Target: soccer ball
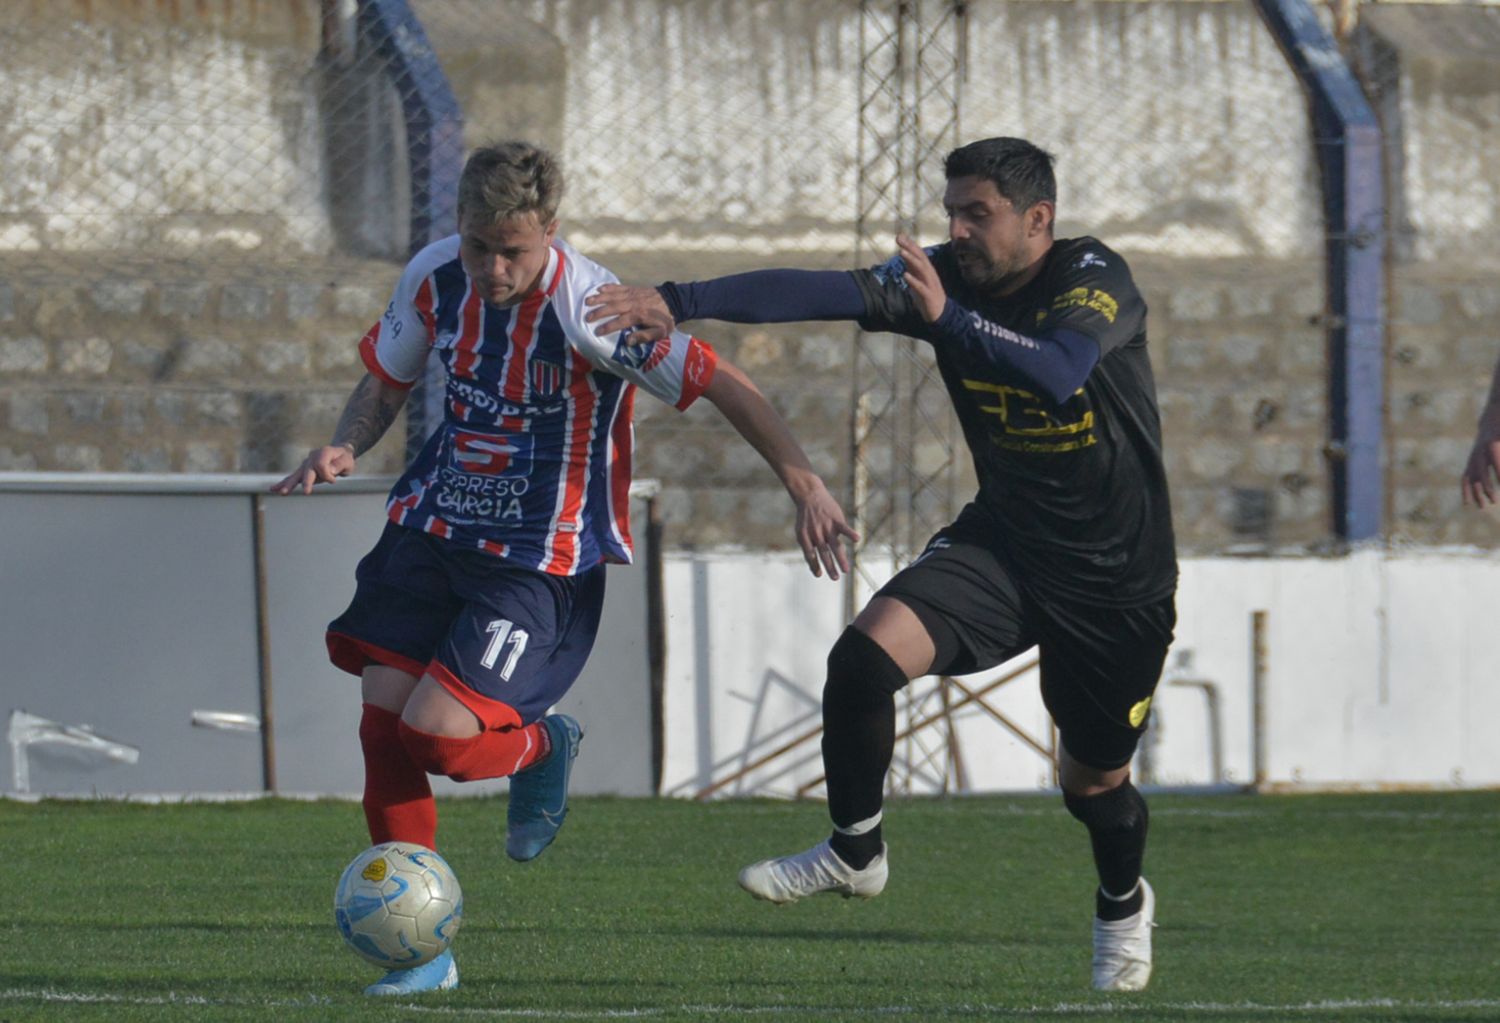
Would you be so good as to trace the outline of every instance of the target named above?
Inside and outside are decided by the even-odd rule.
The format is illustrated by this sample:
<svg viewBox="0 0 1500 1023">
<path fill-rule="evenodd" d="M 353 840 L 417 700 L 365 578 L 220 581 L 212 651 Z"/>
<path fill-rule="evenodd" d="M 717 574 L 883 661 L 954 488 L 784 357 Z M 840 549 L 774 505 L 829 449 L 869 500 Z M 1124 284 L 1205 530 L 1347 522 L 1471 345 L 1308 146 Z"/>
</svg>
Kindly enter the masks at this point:
<svg viewBox="0 0 1500 1023">
<path fill-rule="evenodd" d="M 462 923 L 462 893 L 454 872 L 438 853 L 414 843 L 390 842 L 371 847 L 358 855 L 344 870 L 335 891 L 334 914 L 338 930 L 350 947 L 370 962 L 387 969 L 411 968 L 425 964 L 446 951 Z"/>
</svg>

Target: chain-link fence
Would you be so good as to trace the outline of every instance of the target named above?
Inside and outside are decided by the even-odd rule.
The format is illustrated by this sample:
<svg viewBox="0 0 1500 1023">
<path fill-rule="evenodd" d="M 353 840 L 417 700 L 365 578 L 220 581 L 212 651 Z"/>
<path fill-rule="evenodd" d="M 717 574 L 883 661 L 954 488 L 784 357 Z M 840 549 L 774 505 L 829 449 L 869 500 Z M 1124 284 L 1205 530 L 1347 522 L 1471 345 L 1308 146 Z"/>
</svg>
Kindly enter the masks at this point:
<svg viewBox="0 0 1500 1023">
<path fill-rule="evenodd" d="M 1500 349 L 1500 251 L 1493 242 L 1500 220 L 1500 10 L 1493 4 L 1453 4 L 1429 6 L 1363 4 L 1347 30 L 1348 49 L 1382 128 L 1389 242 L 1387 261 L 1390 290 L 1385 429 L 1388 457 L 1386 482 L 1388 535 L 1401 541 L 1496 544 L 1493 518 L 1462 506 L 1457 482 Z"/>
<path fill-rule="evenodd" d="M 940 241 L 940 157 L 953 143 L 990 134 L 1025 135 L 1057 155 L 1060 234 L 1092 233 L 1127 255 L 1147 298 L 1179 535 L 1187 552 L 1315 544 L 1330 536 L 1324 212 L 1306 94 L 1251 3 L 1105 3 L 900 0 L 295 0 L 280 3 L 16 4 L 0 41 L 9 98 L 0 175 L 0 468 L 259 472 L 285 468 L 327 435 L 360 368 L 353 344 L 383 306 L 402 259 L 417 245 L 452 228 L 452 184 L 463 149 L 497 136 L 533 137 L 561 153 L 568 178 L 563 234 L 630 281 L 657 281 L 772 265 L 849 266 L 882 260 L 901 226 Z M 1390 530 L 1417 539 L 1488 538 L 1483 520 L 1450 516 L 1461 453 L 1495 348 L 1492 230 L 1497 181 L 1493 7 L 1453 4 L 1442 16 L 1462 62 L 1403 22 L 1426 17 L 1393 5 L 1346 14 L 1348 48 L 1383 119 L 1393 191 Z M 909 549 L 973 486 L 923 351 L 833 325 L 756 329 L 703 324 L 697 327 L 770 392 L 838 492 L 854 495 L 876 540 Z M 677 542 L 788 545 L 785 499 L 760 463 L 711 414 L 642 411 L 643 473 L 663 478 L 666 523 Z M 403 450 L 387 440 L 362 468 L 394 469 Z"/>
</svg>

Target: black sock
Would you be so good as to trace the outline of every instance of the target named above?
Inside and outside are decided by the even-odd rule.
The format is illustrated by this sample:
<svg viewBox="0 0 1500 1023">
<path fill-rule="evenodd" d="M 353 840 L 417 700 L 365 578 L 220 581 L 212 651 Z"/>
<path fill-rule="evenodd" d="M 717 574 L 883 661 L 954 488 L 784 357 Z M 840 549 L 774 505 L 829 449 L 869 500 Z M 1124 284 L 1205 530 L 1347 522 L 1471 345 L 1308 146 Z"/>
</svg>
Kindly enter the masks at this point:
<svg viewBox="0 0 1500 1023">
<path fill-rule="evenodd" d="M 877 824 L 870 830 L 858 835 L 850 835 L 837 831 L 833 832 L 829 841 L 830 846 L 842 861 L 850 867 L 857 870 L 863 870 L 879 855 L 883 846 L 883 840 L 881 836 L 881 825 Z"/>
<path fill-rule="evenodd" d="M 1118 920 L 1132 915 L 1140 910 L 1142 894 L 1138 887 L 1147 836 L 1149 813 L 1144 798 L 1128 780 L 1116 788 L 1087 798 L 1064 792 L 1065 803 L 1071 814 L 1088 828 L 1101 890 L 1096 897 L 1096 912 L 1102 920 Z M 1122 901 L 1115 901 L 1122 896 L 1130 896 Z M 1105 898 L 1106 892 L 1117 899 Z"/>
<path fill-rule="evenodd" d="M 1102 887 L 1096 893 L 1096 914 L 1101 920 L 1110 921 L 1122 919 L 1139 913 L 1144 901 L 1144 892 L 1138 883 L 1129 898 L 1121 899 L 1108 897 Z"/>
<path fill-rule="evenodd" d="M 894 693 L 908 682 L 904 673 L 876 642 L 852 626 L 841 635 L 828 656 L 828 677 L 823 696 L 824 732 L 822 746 L 830 817 L 837 828 L 848 828 L 877 816 L 881 812 L 885 776 L 894 751 L 895 721 Z M 863 869 L 882 851 L 881 825 L 856 836 L 834 831 L 829 843 L 833 850 L 850 868 Z"/>
</svg>

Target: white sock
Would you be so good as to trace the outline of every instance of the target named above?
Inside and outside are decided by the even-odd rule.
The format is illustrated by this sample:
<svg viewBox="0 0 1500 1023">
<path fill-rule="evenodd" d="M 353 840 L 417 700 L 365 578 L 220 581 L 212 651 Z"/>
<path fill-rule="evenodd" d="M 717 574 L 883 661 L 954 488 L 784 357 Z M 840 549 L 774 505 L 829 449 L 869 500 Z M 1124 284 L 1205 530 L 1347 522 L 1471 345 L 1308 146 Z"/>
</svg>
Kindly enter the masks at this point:
<svg viewBox="0 0 1500 1023">
<path fill-rule="evenodd" d="M 1133 898 L 1140 889 L 1140 881 L 1139 878 L 1137 882 L 1130 891 L 1123 895 L 1117 896 L 1110 893 L 1101 887 L 1099 889 L 1099 893 L 1107 900 L 1118 903 L 1123 903 Z"/>
<path fill-rule="evenodd" d="M 871 817 L 848 826 L 840 826 L 835 823 L 832 827 L 836 833 L 852 836 L 856 836 L 868 833 L 881 823 L 883 816 L 883 809 Z"/>
</svg>

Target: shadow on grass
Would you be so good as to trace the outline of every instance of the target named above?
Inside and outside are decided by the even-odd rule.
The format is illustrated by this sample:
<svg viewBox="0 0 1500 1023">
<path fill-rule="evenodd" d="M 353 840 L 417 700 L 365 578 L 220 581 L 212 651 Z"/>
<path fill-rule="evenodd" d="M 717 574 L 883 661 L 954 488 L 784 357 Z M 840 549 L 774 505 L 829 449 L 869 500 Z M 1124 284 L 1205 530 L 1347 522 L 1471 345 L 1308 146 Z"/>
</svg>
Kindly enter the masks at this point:
<svg viewBox="0 0 1500 1023">
<path fill-rule="evenodd" d="M 791 926 L 634 926 L 599 924 L 567 926 L 513 922 L 489 925 L 473 924 L 466 920 L 464 930 L 471 937 L 485 932 L 503 938 L 529 934 L 540 936 L 576 935 L 594 940 L 602 936 L 698 940 L 709 939 L 732 941 L 795 941 L 943 947 L 959 946 L 1000 950 L 1015 949 L 1035 949 L 1039 946 L 1073 948 L 1079 945 L 1076 936 L 1048 938 L 1034 934 L 994 936 L 960 932 L 940 932 L 903 928 L 831 928 L 810 922 L 805 927 Z"/>
</svg>

